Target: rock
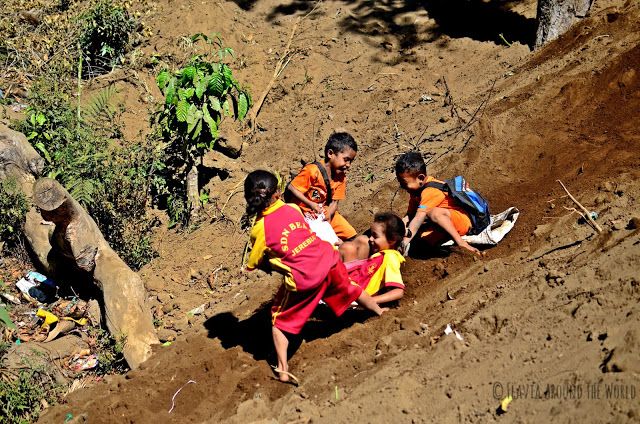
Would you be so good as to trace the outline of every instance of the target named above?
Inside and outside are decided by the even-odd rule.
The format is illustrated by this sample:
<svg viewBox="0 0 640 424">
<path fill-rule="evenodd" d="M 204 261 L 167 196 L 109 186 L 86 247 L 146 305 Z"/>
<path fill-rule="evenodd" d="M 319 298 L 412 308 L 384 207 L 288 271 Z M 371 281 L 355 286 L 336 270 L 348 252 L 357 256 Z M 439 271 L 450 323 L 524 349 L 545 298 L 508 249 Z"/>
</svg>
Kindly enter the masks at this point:
<svg viewBox="0 0 640 424">
<path fill-rule="evenodd" d="M 173 305 L 170 303 L 165 303 L 167 304 L 163 304 L 162 309 L 161 307 L 162 312 L 166 314 L 170 313 L 173 309 Z"/>
<path fill-rule="evenodd" d="M 169 304 L 171 301 L 171 296 L 169 293 L 165 292 L 159 292 L 157 296 L 159 302 L 163 305 Z"/>
<path fill-rule="evenodd" d="M 100 327 L 101 321 L 102 316 L 100 307 L 98 301 L 94 299 L 88 301 L 86 314 L 92 326 L 96 327 Z"/>
<path fill-rule="evenodd" d="M 28 342 L 18 345 L 14 345 L 9 349 L 4 357 L 3 368 L 10 370 L 16 371 L 27 368 L 41 368 L 54 376 L 57 383 L 62 384 L 67 384 L 66 378 L 62 373 L 59 367 L 53 365 L 51 361 L 60 360 L 86 349 L 89 349 L 89 345 L 79 337 L 74 335 L 66 335 L 47 343 L 41 342 Z"/>
<path fill-rule="evenodd" d="M 150 278 L 146 279 L 145 284 L 147 290 L 152 291 L 156 291 L 158 292 L 163 289 L 165 285 L 163 281 L 158 277 L 154 277 L 156 278 Z"/>
<path fill-rule="evenodd" d="M 613 192 L 615 191 L 615 187 L 613 183 L 608 181 L 606 181 L 601 184 L 599 188 L 600 191 L 609 192 Z"/>
<path fill-rule="evenodd" d="M 164 328 L 162 328 L 157 330 L 157 333 L 159 338 L 161 342 L 171 341 L 175 340 L 177 336 L 177 332 L 173 330 Z"/>
<path fill-rule="evenodd" d="M 214 150 L 216 150 L 231 158 L 238 158 L 242 152 L 243 144 L 242 136 L 233 129 L 225 129 L 220 132 L 219 138 L 214 147 Z"/>
<path fill-rule="evenodd" d="M 631 230 L 635 230 L 639 228 L 640 228 L 640 217 L 632 217 L 629 221 L 627 225 L 627 229 Z"/>
</svg>

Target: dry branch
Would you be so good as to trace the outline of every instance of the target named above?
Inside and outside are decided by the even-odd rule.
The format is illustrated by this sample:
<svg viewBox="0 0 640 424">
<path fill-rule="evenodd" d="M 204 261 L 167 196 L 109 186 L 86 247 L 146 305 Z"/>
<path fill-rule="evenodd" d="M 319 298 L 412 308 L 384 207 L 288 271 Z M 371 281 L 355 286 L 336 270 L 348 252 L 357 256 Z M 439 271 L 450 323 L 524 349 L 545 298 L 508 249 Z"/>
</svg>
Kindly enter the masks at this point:
<svg viewBox="0 0 640 424">
<path fill-rule="evenodd" d="M 584 217 L 597 232 L 600 233 L 604 231 L 599 224 L 595 222 L 591 215 L 591 212 L 586 209 L 581 203 L 577 201 L 575 197 L 570 193 L 561 180 L 556 180 L 562 187 L 569 197 L 584 213 Z"/>
</svg>

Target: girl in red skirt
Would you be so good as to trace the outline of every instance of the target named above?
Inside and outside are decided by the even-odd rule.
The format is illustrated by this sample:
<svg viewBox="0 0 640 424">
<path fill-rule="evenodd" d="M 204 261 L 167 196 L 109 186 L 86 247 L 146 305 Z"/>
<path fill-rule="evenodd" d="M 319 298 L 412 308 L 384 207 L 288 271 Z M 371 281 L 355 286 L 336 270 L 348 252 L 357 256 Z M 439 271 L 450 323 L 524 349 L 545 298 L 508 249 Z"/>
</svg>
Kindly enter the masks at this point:
<svg viewBox="0 0 640 424">
<path fill-rule="evenodd" d="M 284 281 L 275 297 L 271 311 L 273 339 L 278 361 L 276 370 L 282 382 L 297 381 L 288 371 L 287 355 L 288 341 L 287 334 L 299 334 L 321 299 L 339 316 L 355 301 L 380 316 L 386 309 L 381 307 L 357 284 L 351 281 L 338 252 L 332 245 L 320 239 L 310 231 L 300 210 L 297 206 L 285 203 L 281 200 L 276 177 L 267 171 L 258 170 L 248 174 L 244 184 L 244 193 L 247 204 L 247 214 L 251 216 L 256 215 L 256 221 L 251 231 L 251 242 L 252 248 L 247 264 L 247 269 L 270 268 L 284 275 Z"/>
</svg>

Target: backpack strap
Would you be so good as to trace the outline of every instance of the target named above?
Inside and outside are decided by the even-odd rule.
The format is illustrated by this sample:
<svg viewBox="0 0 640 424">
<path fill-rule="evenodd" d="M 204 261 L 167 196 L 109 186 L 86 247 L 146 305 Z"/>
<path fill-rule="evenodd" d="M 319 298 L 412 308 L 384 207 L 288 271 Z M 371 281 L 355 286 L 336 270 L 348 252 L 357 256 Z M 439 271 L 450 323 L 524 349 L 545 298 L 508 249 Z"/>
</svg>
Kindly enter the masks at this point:
<svg viewBox="0 0 640 424">
<path fill-rule="evenodd" d="M 324 165 L 317 161 L 314 161 L 313 164 L 317 166 L 323 178 L 325 187 L 326 187 L 326 202 L 327 206 L 331 203 L 333 199 L 332 194 L 333 196 L 331 185 L 330 186 L 331 181 L 324 166 Z"/>
<path fill-rule="evenodd" d="M 432 181 L 430 182 L 429 182 L 424 185 L 423 186 L 420 191 L 421 191 L 428 187 L 435 188 L 446 193 L 450 192 L 449 191 L 449 188 L 446 183 L 441 183 L 433 181 Z"/>
</svg>

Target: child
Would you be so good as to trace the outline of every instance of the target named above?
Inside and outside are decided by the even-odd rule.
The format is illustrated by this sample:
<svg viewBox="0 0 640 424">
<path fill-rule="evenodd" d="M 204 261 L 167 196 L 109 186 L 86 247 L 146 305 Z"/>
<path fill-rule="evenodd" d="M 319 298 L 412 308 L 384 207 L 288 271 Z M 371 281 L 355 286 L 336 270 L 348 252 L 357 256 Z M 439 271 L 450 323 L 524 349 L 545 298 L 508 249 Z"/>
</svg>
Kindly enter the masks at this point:
<svg viewBox="0 0 640 424">
<path fill-rule="evenodd" d="M 344 217 L 338 213 L 338 202 L 346 197 L 346 174 L 357 154 L 357 145 L 354 139 L 350 134 L 343 132 L 336 132 L 329 137 L 324 150 L 324 175 L 328 176 L 329 182 L 324 178 L 323 173 L 317 163 L 307 164 L 287 187 L 293 198 L 294 203 L 298 205 L 307 218 L 311 220 L 315 219 L 319 216 L 324 216 L 325 220 L 329 221 L 338 238 L 342 240 L 348 240 L 353 238 L 358 234 Z"/>
<path fill-rule="evenodd" d="M 470 251 L 475 254 L 481 253 L 461 238 L 472 228 L 471 219 L 465 210 L 461 207 L 446 193 L 437 188 L 425 186 L 430 182 L 443 182 L 427 175 L 426 165 L 420 153 L 416 152 L 408 152 L 400 156 L 397 161 L 395 167 L 396 176 L 402 188 L 408 192 L 410 196 L 407 214 L 404 220 L 407 225 L 407 234 L 402 245 L 407 246 L 416 237 L 423 243 L 429 246 L 436 246 L 451 238 L 459 246 Z M 425 223 L 427 217 L 429 221 Z"/>
<path fill-rule="evenodd" d="M 252 248 L 246 268 L 252 270 L 258 267 L 272 269 L 284 275 L 284 282 L 275 296 L 271 311 L 273 339 L 278 360 L 277 371 L 280 381 L 288 382 L 290 378 L 297 381 L 288 371 L 287 355 L 288 339 L 285 333 L 299 334 L 321 299 L 339 316 L 355 301 L 380 316 L 384 311 L 360 286 L 351 282 L 337 250 L 330 244 L 317 238 L 309 229 L 300 211 L 295 205 L 285 204 L 280 198 L 276 176 L 266 171 L 259 170 L 248 174 L 244 184 L 244 193 L 247 204 L 247 212 L 249 216 L 256 215 L 256 221 L 251 231 L 251 240 Z"/>
<path fill-rule="evenodd" d="M 352 280 L 357 282 L 367 293 L 371 295 L 374 301 L 379 304 L 398 300 L 403 297 L 405 287 L 399 270 L 405 259 L 398 250 L 402 244 L 405 233 L 405 225 L 401 218 L 394 214 L 389 212 L 376 214 L 370 229 L 370 236 L 360 236 L 351 242 L 346 242 L 340 246 L 339 250 L 346 267 Z"/>
</svg>

